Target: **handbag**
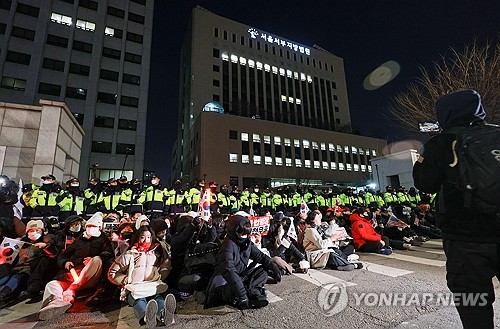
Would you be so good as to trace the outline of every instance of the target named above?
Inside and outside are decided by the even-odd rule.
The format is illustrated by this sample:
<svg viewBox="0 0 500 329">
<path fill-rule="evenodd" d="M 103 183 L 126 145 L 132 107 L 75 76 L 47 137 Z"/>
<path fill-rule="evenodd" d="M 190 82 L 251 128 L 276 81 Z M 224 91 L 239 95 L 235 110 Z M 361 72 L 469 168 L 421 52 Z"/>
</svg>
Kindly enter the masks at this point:
<svg viewBox="0 0 500 329">
<path fill-rule="evenodd" d="M 135 300 L 152 296 L 163 293 L 167 290 L 168 286 L 164 282 L 160 280 L 156 281 L 149 281 L 137 283 L 132 283 L 132 278 L 133 272 L 135 265 L 135 261 L 133 255 L 132 256 L 129 265 L 127 278 L 121 290 L 120 296 L 120 300 L 124 301 L 128 292 Z"/>
</svg>

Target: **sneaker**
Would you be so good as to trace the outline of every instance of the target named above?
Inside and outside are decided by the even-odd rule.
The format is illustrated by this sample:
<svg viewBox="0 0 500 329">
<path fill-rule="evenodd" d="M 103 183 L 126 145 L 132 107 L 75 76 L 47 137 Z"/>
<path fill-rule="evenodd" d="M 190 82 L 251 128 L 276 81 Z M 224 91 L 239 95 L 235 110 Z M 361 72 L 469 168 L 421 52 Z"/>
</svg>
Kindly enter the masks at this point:
<svg viewBox="0 0 500 329">
<path fill-rule="evenodd" d="M 411 249 L 411 244 L 407 243 L 403 243 L 403 249 L 407 250 Z"/>
<path fill-rule="evenodd" d="M 386 255 L 390 255 L 392 254 L 392 250 L 387 248 L 382 248 L 384 249 L 380 249 L 379 254 Z"/>
<path fill-rule="evenodd" d="M 337 270 L 342 271 L 351 271 L 355 269 L 355 266 L 352 264 L 347 264 L 349 265 L 341 266 L 337 266 Z"/>
<path fill-rule="evenodd" d="M 60 315 L 64 314 L 72 305 L 71 303 L 63 301 L 64 300 L 53 300 L 39 311 L 38 316 L 39 316 L 39 320 L 48 320 L 52 319 L 57 316 Z"/>
<path fill-rule="evenodd" d="M 429 241 L 430 238 L 427 236 L 416 236 L 415 235 L 414 240 L 421 242 L 424 242 Z"/>
<path fill-rule="evenodd" d="M 361 269 L 363 268 L 363 264 L 360 262 L 355 262 L 357 263 L 352 263 L 353 266 L 354 264 L 354 268 L 357 269 Z"/>
<path fill-rule="evenodd" d="M 147 303 L 145 313 L 144 320 L 146 324 L 146 328 L 151 329 L 151 328 L 155 328 L 157 324 L 157 321 L 156 316 L 158 312 L 158 305 L 156 301 L 157 300 L 152 299 Z"/>
<path fill-rule="evenodd" d="M 266 296 L 261 294 L 249 294 L 248 296 L 249 300 L 249 304 L 251 308 L 256 309 L 264 307 L 268 305 L 269 303 Z"/>
<path fill-rule="evenodd" d="M 40 291 L 35 291 L 27 289 L 21 292 L 18 297 L 19 300 L 32 299 L 36 297 L 40 296 Z"/>
<path fill-rule="evenodd" d="M 348 256 L 347 259 L 350 263 L 353 263 L 359 260 L 359 255 L 355 254 L 352 254 Z"/>
<path fill-rule="evenodd" d="M 415 239 L 411 239 L 409 243 L 413 246 L 422 246 L 423 244 L 423 242 L 421 242 Z"/>
<path fill-rule="evenodd" d="M 163 321 L 165 326 L 170 326 L 170 325 L 175 323 L 174 315 L 176 308 L 176 300 L 174 295 L 172 294 L 168 294 L 165 298 L 164 304 L 163 315 Z"/>
</svg>

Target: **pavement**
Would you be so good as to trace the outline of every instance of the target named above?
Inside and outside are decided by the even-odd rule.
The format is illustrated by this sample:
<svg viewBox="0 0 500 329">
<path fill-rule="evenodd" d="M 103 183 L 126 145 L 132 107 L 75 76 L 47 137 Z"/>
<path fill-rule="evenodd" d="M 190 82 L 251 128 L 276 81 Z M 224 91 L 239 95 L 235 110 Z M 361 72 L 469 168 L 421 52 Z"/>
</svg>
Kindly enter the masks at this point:
<svg viewBox="0 0 500 329">
<path fill-rule="evenodd" d="M 280 284 L 266 284 L 270 304 L 263 309 L 242 311 L 226 306 L 206 310 L 192 298 L 178 302 L 174 324 L 168 327 L 175 328 L 322 328 L 330 327 L 351 328 L 395 328 L 399 329 L 414 328 L 461 328 L 457 310 L 451 305 L 445 279 L 445 257 L 440 240 L 431 240 L 411 250 L 397 251 L 388 256 L 360 253 L 360 260 L 364 265 L 364 269 L 345 272 L 330 270 L 312 270 L 307 274 L 295 274 L 283 277 Z M 37 321 L 37 315 L 41 302 L 31 303 L 25 302 L 9 305 L 0 310 L 0 329 L 55 328 L 111 328 L 124 329 L 140 327 L 131 307 L 118 303 L 106 305 L 98 311 L 92 311 L 85 307 L 83 298 L 78 300 L 65 315 L 46 321 Z M 500 305 L 498 301 L 494 304 L 496 325 L 500 328 Z M 494 278 L 496 293 L 499 297 L 500 283 Z"/>
</svg>

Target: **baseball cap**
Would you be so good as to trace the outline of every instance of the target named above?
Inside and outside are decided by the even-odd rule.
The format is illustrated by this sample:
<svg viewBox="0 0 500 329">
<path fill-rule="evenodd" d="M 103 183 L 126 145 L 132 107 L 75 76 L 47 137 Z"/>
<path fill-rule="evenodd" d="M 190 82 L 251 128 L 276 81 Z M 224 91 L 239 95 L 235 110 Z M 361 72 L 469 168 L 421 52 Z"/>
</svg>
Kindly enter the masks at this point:
<svg viewBox="0 0 500 329">
<path fill-rule="evenodd" d="M 47 174 L 43 176 L 42 175 L 41 179 L 49 179 L 56 180 L 56 177 L 54 175 L 50 174 Z"/>
</svg>

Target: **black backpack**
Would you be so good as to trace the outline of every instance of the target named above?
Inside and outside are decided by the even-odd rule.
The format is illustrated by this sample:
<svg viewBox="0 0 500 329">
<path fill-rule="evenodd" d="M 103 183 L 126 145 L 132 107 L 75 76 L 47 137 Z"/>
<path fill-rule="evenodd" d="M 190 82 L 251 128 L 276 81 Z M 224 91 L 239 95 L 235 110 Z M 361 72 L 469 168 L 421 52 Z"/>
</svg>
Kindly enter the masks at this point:
<svg viewBox="0 0 500 329">
<path fill-rule="evenodd" d="M 464 207 L 470 208 L 482 213 L 489 214 L 500 214 L 500 126 L 489 124 L 485 124 L 481 122 L 468 127 L 453 127 L 445 132 L 456 134 L 456 141 L 453 142 L 455 161 L 448 166 L 453 167 L 457 166 L 459 175 L 458 182 L 455 182 L 457 188 L 464 193 Z"/>
</svg>

